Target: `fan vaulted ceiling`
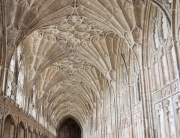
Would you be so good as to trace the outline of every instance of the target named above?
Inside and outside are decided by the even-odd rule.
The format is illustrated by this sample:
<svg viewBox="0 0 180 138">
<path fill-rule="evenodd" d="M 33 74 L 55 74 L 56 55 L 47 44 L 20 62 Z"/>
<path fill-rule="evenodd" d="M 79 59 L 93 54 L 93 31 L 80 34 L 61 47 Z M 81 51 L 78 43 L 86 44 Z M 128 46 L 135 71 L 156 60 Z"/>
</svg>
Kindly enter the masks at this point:
<svg viewBox="0 0 180 138">
<path fill-rule="evenodd" d="M 107 82 L 111 84 L 116 80 L 117 56 L 123 47 L 132 47 L 136 43 L 140 43 L 140 38 L 142 31 L 143 21 L 144 1 L 142 0 L 40 0 L 19 0 L 18 2 L 14 0 L 14 7 L 9 1 L 9 7 L 7 7 L 7 13 L 9 8 L 14 13 L 6 20 L 10 30 L 14 33 L 9 34 L 9 48 L 11 48 L 11 42 L 15 42 L 18 45 L 22 46 L 26 62 L 27 79 L 29 83 L 28 87 L 29 95 L 31 91 L 37 96 L 35 96 L 39 105 L 43 105 L 47 112 L 51 115 L 51 119 L 56 124 L 64 117 L 70 115 L 75 117 L 82 124 L 95 106 L 96 106 L 96 98 L 101 99 L 102 101 L 103 85 Z"/>
</svg>

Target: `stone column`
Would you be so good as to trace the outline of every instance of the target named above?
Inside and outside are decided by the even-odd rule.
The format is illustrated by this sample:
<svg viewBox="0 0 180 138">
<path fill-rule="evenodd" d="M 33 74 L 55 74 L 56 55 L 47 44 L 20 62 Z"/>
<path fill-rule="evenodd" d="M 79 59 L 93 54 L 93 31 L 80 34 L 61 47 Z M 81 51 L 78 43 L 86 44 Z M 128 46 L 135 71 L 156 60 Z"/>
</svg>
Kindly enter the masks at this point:
<svg viewBox="0 0 180 138">
<path fill-rule="evenodd" d="M 20 135 L 20 125 L 17 125 L 15 134 L 15 138 L 21 138 Z"/>
<path fill-rule="evenodd" d="M 172 28 L 173 40 L 173 44 L 175 47 L 176 56 L 177 60 L 177 64 L 178 74 L 179 75 L 178 78 L 180 83 L 180 40 L 178 40 L 179 38 L 177 37 L 180 37 L 178 33 L 179 33 L 178 30 L 179 26 L 178 22 L 180 22 L 178 19 L 179 19 L 178 17 L 180 13 L 178 13 L 179 4 L 178 0 L 174 0 L 173 2 L 172 15 L 172 20 L 173 18 L 172 23 Z"/>
<path fill-rule="evenodd" d="M 10 126 L 10 133 L 9 131 L 10 135 L 10 138 L 12 138 L 16 137 L 16 131 L 15 126 L 16 125 L 12 124 Z"/>
<path fill-rule="evenodd" d="M 4 138 L 3 137 L 4 132 L 3 134 L 4 131 L 4 119 L 5 121 L 4 116 L 4 111 L 5 111 L 3 106 L 0 106 L 0 138 Z"/>
<path fill-rule="evenodd" d="M 5 93 L 6 87 L 6 83 L 7 73 L 8 69 L 6 68 L 4 68 L 3 77 L 1 81 L 2 81 L 1 85 L 2 83 L 2 91 L 3 95 L 6 95 L 6 91 Z"/>
<path fill-rule="evenodd" d="M 2 130 L 3 126 L 3 114 L 0 114 L 0 137 L 2 138 L 2 132 L 3 128 Z M 0 108 L 0 110 L 1 110 L 1 109 Z"/>
<path fill-rule="evenodd" d="M 19 126 L 18 129 L 18 137 L 16 138 L 25 138 L 25 130 L 26 129 L 22 128 L 22 126 Z"/>
<path fill-rule="evenodd" d="M 28 138 L 28 128 L 26 128 L 25 131 L 25 138 Z"/>
<path fill-rule="evenodd" d="M 0 64 L 0 77 L 1 79 L 2 70 L 2 66 Z M 1 90 L 1 86 L 2 82 L 1 81 L 3 80 L 0 80 L 0 88 Z M 2 94 L 0 91 L 0 96 Z"/>
<path fill-rule="evenodd" d="M 91 120 L 91 135 L 94 136 L 95 135 L 96 127 L 96 107 L 94 107 L 92 111 Z"/>
<path fill-rule="evenodd" d="M 97 103 L 97 108 L 96 106 L 97 110 L 97 114 L 96 112 L 97 120 L 97 125 L 96 123 L 98 132 L 98 137 L 102 138 L 101 137 L 101 131 L 102 125 L 101 124 L 102 110 L 101 102 L 98 98 Z"/>
</svg>

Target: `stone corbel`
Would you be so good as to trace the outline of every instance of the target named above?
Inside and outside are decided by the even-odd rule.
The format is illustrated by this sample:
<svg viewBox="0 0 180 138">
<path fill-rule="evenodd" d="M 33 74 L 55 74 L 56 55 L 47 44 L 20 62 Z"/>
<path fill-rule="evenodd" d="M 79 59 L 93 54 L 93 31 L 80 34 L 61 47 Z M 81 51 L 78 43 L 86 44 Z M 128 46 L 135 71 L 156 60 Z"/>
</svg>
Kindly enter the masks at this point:
<svg viewBox="0 0 180 138">
<path fill-rule="evenodd" d="M 145 4 L 144 0 L 136 0 L 134 3 L 134 7 L 142 8 L 143 4 L 144 6 Z"/>
<path fill-rule="evenodd" d="M 125 9 L 126 8 L 132 8 L 133 6 L 133 4 L 131 0 L 126 0 L 123 5 Z"/>
<path fill-rule="evenodd" d="M 139 44 L 142 44 L 142 29 L 136 26 L 133 31 L 132 33 L 134 38 L 134 41 Z"/>
</svg>

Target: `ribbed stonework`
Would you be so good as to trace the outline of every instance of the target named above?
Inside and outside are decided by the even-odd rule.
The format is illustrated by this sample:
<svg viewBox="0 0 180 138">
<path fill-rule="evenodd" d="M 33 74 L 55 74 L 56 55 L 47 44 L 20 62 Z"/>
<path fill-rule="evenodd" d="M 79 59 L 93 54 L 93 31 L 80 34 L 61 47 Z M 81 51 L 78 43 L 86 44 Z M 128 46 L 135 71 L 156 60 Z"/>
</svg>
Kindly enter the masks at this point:
<svg viewBox="0 0 180 138">
<path fill-rule="evenodd" d="M 0 0 L 0 138 L 63 138 L 69 138 L 73 137 L 82 138 L 178 138 L 180 135 L 180 0 Z M 77 125 L 68 125 L 68 119 L 73 120 Z"/>
</svg>

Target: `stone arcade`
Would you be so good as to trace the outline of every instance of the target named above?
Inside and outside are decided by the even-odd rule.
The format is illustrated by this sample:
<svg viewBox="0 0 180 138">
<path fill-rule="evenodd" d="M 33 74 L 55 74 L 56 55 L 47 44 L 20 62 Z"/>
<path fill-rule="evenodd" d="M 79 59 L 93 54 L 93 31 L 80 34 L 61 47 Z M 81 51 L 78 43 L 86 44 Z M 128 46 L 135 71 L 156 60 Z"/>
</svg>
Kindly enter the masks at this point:
<svg viewBox="0 0 180 138">
<path fill-rule="evenodd" d="M 180 138 L 180 0 L 0 0 L 0 138 L 114 138 Z"/>
</svg>

